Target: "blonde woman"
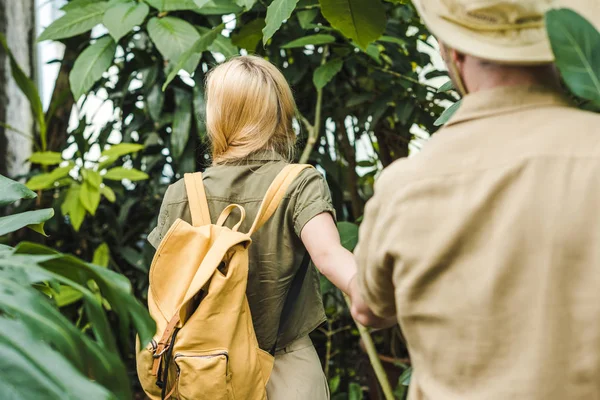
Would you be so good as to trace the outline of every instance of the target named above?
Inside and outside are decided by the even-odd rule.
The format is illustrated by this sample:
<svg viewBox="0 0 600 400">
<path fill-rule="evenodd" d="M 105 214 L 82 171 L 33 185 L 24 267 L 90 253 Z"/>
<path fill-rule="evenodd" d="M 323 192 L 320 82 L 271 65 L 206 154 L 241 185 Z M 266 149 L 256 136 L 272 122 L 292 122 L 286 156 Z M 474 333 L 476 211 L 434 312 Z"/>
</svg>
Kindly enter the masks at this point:
<svg viewBox="0 0 600 400">
<path fill-rule="evenodd" d="M 247 295 L 259 344 L 262 349 L 268 351 L 276 345 L 274 370 L 267 386 L 268 400 L 320 400 L 329 398 L 328 387 L 318 356 L 308 335 L 326 319 L 320 291 L 318 271 L 310 267 L 306 273 L 298 296 L 281 332 L 277 335 L 279 322 L 287 292 L 307 250 L 317 269 L 342 291 L 347 292 L 350 282 L 356 271 L 353 255 L 342 247 L 335 223 L 329 190 L 321 174 L 312 168 L 304 171 L 292 185 L 276 213 L 252 238 Z M 207 79 L 207 127 L 212 146 L 213 165 L 205 171 L 203 177 L 211 215 L 214 220 L 225 207 L 233 203 L 242 205 L 250 216 L 256 214 L 267 188 L 292 157 L 297 138 L 291 124 L 297 109 L 291 91 L 281 71 L 260 57 L 236 57 L 212 70 Z M 167 189 L 156 228 L 147 239 L 156 247 L 173 222 L 178 218 L 191 222 L 184 182 L 181 180 Z M 239 230 L 248 232 L 252 218 L 248 218 Z"/>
</svg>

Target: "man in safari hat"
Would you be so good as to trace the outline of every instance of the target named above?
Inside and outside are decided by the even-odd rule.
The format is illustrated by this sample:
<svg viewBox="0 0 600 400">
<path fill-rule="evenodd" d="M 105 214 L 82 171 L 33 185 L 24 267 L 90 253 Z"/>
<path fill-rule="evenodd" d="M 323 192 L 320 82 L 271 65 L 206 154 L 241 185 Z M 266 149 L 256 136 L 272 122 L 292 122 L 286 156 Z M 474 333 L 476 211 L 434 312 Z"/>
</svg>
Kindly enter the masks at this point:
<svg viewBox="0 0 600 400">
<path fill-rule="evenodd" d="M 557 4 L 548 0 L 412 0 L 438 41 L 455 86 L 465 96 L 457 113 L 417 156 L 399 161 L 385 170 L 376 184 L 375 194 L 367 207 L 356 253 L 359 272 L 352 283 L 353 316 L 365 325 L 383 325 L 397 317 L 408 344 L 414 370 L 409 399 L 470 400 L 541 400 L 600 399 L 600 115 L 577 110 L 562 93 L 544 25 L 544 14 Z M 600 0 L 563 2 L 593 21 L 600 16 Z"/>
</svg>

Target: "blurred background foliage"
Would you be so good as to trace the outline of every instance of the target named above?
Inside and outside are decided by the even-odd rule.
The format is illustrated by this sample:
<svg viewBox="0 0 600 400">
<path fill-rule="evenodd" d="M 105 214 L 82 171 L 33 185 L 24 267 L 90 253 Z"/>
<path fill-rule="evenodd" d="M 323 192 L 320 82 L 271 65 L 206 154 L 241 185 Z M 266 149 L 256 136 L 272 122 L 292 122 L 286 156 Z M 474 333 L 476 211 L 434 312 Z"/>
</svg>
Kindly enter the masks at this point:
<svg viewBox="0 0 600 400">
<path fill-rule="evenodd" d="M 165 188 L 188 172 L 202 170 L 211 165 L 204 119 L 204 78 L 211 67 L 237 54 L 257 54 L 278 65 L 292 86 L 298 106 L 298 160 L 316 165 L 327 178 L 340 222 L 340 232 L 345 246 L 353 250 L 364 205 L 372 194 L 375 178 L 381 169 L 419 149 L 421 143 L 435 132 L 438 117 L 457 96 L 450 86 L 436 89 L 447 80 L 446 72 L 437 69 L 431 58 L 435 46 L 409 0 L 109 0 L 70 0 L 63 6 L 64 16 L 52 23 L 38 39 L 64 42 L 65 50 L 48 110 L 44 110 L 35 86 L 15 62 L 11 64 L 13 77 L 30 102 L 36 122 L 30 173 L 12 178 L 25 179 L 28 187 L 39 195 L 10 208 L 11 213 L 33 208 L 54 208 L 56 216 L 45 224 L 46 238 L 22 230 L 0 238 L 1 242 L 12 245 L 27 239 L 108 268 L 129 279 L 134 295 L 145 303 L 149 268 L 154 252 L 145 239 L 154 225 Z M 364 341 L 349 314 L 343 295 L 324 278 L 321 285 L 329 321 L 313 334 L 334 399 L 405 398 L 410 362 L 399 328 L 375 332 L 371 335 L 394 395 L 383 393 L 367 356 Z M 81 319 L 82 296 L 75 294 L 57 303 L 71 319 Z M 100 98 L 108 122 L 99 127 L 91 122 L 100 108 L 89 109 L 85 103 Z M 133 351 L 124 354 L 132 385 L 136 385 Z M 80 327 L 94 321 L 80 321 Z M 11 50 L 2 39 L 5 51 Z"/>
</svg>

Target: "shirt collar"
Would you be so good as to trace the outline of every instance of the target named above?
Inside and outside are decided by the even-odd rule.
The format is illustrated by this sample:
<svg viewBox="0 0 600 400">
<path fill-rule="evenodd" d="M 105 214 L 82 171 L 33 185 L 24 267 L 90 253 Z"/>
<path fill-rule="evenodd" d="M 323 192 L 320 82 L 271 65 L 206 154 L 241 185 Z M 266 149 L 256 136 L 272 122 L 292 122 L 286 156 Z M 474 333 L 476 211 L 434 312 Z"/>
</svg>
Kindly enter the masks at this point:
<svg viewBox="0 0 600 400">
<path fill-rule="evenodd" d="M 264 162 L 277 161 L 281 161 L 285 158 L 275 151 L 271 150 L 260 150 L 250 154 L 244 158 L 244 161 Z"/>
<path fill-rule="evenodd" d="M 476 92 L 468 95 L 463 98 L 462 103 L 457 111 L 449 121 L 446 126 L 450 126 L 472 120 L 480 119 L 530 108 L 535 108 L 547 106 L 557 106 L 568 107 L 572 106 L 568 99 L 556 89 L 539 86 L 508 86 Z"/>
</svg>

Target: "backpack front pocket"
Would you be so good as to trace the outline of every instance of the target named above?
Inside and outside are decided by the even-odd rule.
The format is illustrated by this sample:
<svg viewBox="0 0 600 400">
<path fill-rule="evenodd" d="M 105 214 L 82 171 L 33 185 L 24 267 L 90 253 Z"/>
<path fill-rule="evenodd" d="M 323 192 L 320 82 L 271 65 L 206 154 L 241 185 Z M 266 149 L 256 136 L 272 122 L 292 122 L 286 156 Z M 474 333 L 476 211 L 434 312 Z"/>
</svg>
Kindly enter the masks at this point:
<svg viewBox="0 0 600 400">
<path fill-rule="evenodd" d="M 178 372 L 177 387 L 178 399 L 183 400 L 232 400 L 233 398 L 230 393 L 229 382 L 228 353 L 225 351 L 214 351 L 214 352 L 198 354 L 198 353 L 183 354 L 179 353 L 175 355 L 174 359 Z"/>
</svg>

